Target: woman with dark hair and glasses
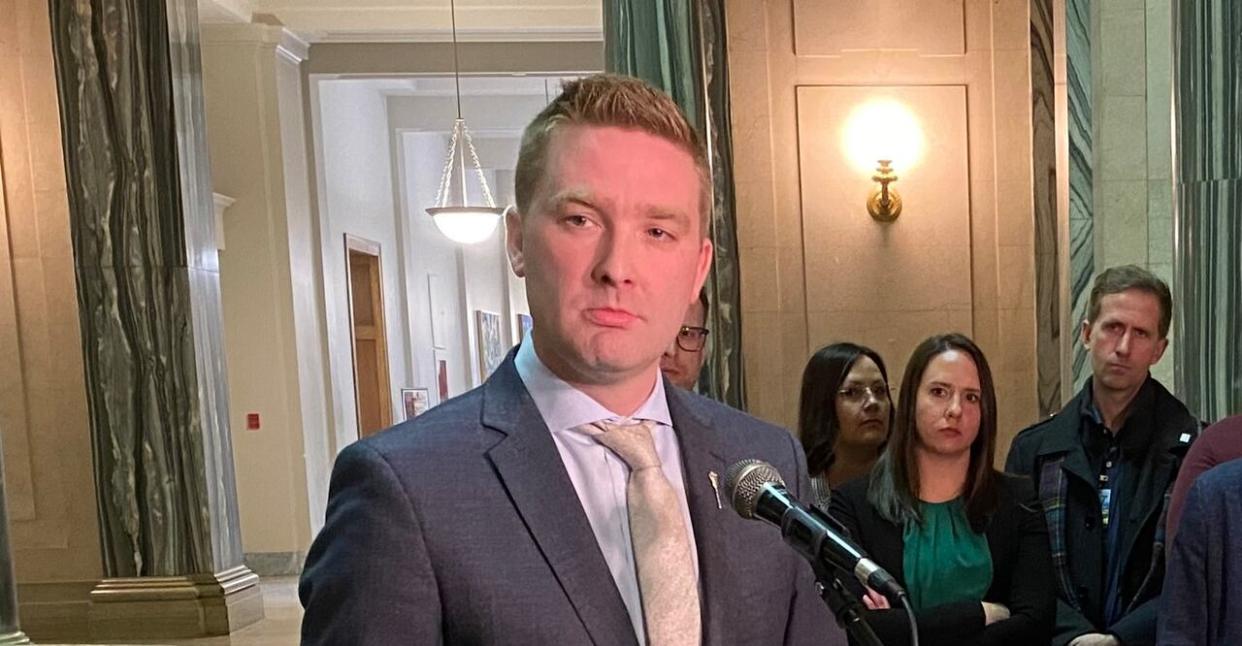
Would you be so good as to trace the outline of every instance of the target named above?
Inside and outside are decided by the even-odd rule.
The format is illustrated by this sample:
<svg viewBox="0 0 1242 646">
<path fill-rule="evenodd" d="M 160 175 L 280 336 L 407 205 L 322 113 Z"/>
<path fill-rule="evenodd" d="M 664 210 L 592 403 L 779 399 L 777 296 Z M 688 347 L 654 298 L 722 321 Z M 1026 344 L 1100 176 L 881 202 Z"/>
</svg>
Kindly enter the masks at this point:
<svg viewBox="0 0 1242 646">
<path fill-rule="evenodd" d="M 1049 643 L 1055 612 L 1052 564 L 1043 516 L 1028 480 L 998 472 L 993 466 L 997 428 L 997 402 L 991 373 L 984 354 L 972 340 L 958 333 L 930 337 L 915 349 L 904 372 L 893 429 L 885 450 L 870 475 L 845 484 L 832 496 L 831 513 L 847 528 L 858 545 L 905 587 L 919 626 L 921 644 L 953 644 L 1044 645 Z M 903 609 L 891 609 L 884 598 L 869 590 L 863 592 L 867 620 L 886 644 L 909 643 L 909 633 Z"/>
<path fill-rule="evenodd" d="M 829 505 L 831 489 L 868 472 L 879 456 L 888 437 L 893 418 L 886 368 L 881 356 L 872 349 L 851 343 L 836 343 L 822 348 L 812 355 L 804 370 L 800 397 L 798 431 L 807 459 L 813 494 L 817 505 L 826 510 Z"/>
</svg>

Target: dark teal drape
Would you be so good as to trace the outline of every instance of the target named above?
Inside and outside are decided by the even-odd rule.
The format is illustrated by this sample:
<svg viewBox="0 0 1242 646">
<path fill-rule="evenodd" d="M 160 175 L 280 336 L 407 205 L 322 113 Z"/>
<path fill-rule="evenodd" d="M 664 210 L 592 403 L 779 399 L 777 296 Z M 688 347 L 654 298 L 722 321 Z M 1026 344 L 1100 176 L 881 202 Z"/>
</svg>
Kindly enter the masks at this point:
<svg viewBox="0 0 1242 646">
<path fill-rule="evenodd" d="M 607 71 L 640 77 L 669 93 L 703 134 L 708 150 L 714 188 L 714 203 L 710 234 L 715 248 L 715 257 L 707 286 L 710 303 L 706 325 L 711 329 L 708 360 L 698 385 L 701 393 L 743 410 L 746 405 L 741 354 L 740 292 L 732 170 L 723 0 L 604 0 L 605 63 Z"/>
</svg>

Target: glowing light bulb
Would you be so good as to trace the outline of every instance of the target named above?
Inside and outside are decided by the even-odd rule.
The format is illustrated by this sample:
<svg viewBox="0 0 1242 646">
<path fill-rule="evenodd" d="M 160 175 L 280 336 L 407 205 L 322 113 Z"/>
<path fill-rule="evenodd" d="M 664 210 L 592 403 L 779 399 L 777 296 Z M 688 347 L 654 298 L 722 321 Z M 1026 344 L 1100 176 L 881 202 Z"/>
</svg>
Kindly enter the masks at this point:
<svg viewBox="0 0 1242 646">
<path fill-rule="evenodd" d="M 908 173 L 918 162 L 923 152 L 924 138 L 918 120 L 906 106 L 892 99 L 881 98 L 869 101 L 856 108 L 847 119 L 843 134 L 843 145 L 845 154 L 858 171 L 869 176 L 876 170 L 879 160 L 890 160 L 893 170 L 899 174 Z"/>
</svg>

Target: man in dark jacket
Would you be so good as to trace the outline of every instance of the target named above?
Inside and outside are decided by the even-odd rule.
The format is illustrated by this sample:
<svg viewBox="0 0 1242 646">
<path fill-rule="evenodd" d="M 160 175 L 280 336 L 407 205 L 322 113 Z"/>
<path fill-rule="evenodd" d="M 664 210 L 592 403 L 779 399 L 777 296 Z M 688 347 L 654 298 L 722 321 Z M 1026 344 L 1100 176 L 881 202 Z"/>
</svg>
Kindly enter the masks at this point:
<svg viewBox="0 0 1242 646">
<path fill-rule="evenodd" d="M 1047 520 L 1058 591 L 1057 623 L 1052 644 L 1059 646 L 1134 646 L 1155 643 L 1157 610 L 1164 571 L 1164 530 L 1168 496 L 1187 448 L 1197 435 L 1201 425 L 1188 409 L 1148 373 L 1164 352 L 1172 314 L 1172 300 L 1166 283 L 1140 267 L 1124 266 L 1107 269 L 1093 283 L 1087 320 L 1082 325 L 1083 340 L 1091 355 L 1093 374 L 1076 397 L 1055 416 L 1020 433 L 1010 448 L 1006 470 L 1033 479 Z"/>
</svg>

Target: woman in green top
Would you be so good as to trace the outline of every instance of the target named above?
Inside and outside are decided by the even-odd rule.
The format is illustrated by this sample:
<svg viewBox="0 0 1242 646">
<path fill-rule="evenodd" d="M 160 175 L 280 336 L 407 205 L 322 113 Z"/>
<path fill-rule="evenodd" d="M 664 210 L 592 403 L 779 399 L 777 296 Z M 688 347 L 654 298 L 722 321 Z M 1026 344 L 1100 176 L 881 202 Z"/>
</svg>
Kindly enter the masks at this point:
<svg viewBox="0 0 1242 646">
<path fill-rule="evenodd" d="M 1029 481 L 999 473 L 993 468 L 997 427 L 997 404 L 990 369 L 981 350 L 965 335 L 950 334 L 931 337 L 917 347 L 907 364 L 896 409 L 896 418 L 888 445 L 870 475 L 845 484 L 832 498 L 832 513 L 849 530 L 855 541 L 906 588 L 919 625 L 920 642 L 925 646 L 937 644 L 1047 644 L 1056 610 L 1046 527 Z M 868 610 L 864 616 L 886 644 L 909 643 L 904 610 L 891 609 L 886 599 L 871 591 L 861 591 Z"/>
</svg>

